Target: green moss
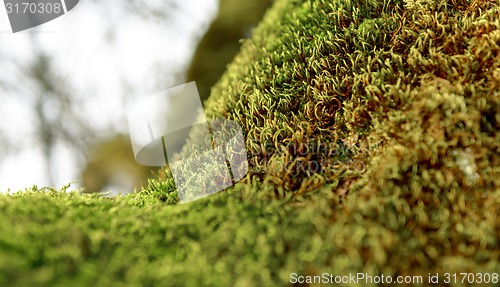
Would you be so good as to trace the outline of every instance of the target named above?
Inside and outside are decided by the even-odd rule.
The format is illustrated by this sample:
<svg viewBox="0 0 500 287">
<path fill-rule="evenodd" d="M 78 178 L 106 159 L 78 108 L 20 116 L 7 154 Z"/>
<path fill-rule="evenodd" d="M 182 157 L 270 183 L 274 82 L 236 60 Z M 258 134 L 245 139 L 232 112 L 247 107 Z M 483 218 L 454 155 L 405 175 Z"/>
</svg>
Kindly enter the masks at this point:
<svg viewBox="0 0 500 287">
<path fill-rule="evenodd" d="M 236 284 L 247 286 L 284 283 L 285 270 L 302 270 L 299 257 L 307 255 L 307 251 L 314 248 L 319 250 L 318 242 L 301 242 L 304 235 L 313 234 L 315 228 L 310 221 L 310 215 L 316 211 L 310 207 L 306 213 L 300 212 L 284 200 L 273 200 L 258 194 L 257 190 L 264 192 L 272 190 L 259 183 L 245 190 L 220 194 L 188 204 L 173 206 L 138 202 L 135 194 L 110 200 L 93 195 L 82 195 L 35 188 L 26 192 L 0 198 L 0 218 L 2 225 L 0 236 L 0 282 L 2 286 L 179 286 L 228 286 Z M 328 221 L 320 216 L 318 223 Z M 328 212 L 325 204 L 321 202 L 322 209 Z M 294 221 L 289 220 L 288 216 L 295 217 Z M 284 268 L 262 268 L 275 266 Z M 287 261 L 288 253 L 293 256 Z"/>
<path fill-rule="evenodd" d="M 250 165 L 249 174 L 237 185 L 221 193 L 188 204 L 178 205 L 173 179 L 167 170 L 136 194 L 110 199 L 55 192 L 45 194 L 35 191 L 0 198 L 0 274 L 0 285 L 25 286 L 159 286 L 277 286 L 289 285 L 290 272 L 306 275 L 365 273 L 372 275 L 422 275 L 425 283 L 429 274 L 499 272 L 500 202 L 500 102 L 500 9 L 495 1 L 349 1 L 282 1 L 277 1 L 212 91 L 206 105 L 208 117 L 225 117 L 238 121 L 244 129 Z"/>
</svg>

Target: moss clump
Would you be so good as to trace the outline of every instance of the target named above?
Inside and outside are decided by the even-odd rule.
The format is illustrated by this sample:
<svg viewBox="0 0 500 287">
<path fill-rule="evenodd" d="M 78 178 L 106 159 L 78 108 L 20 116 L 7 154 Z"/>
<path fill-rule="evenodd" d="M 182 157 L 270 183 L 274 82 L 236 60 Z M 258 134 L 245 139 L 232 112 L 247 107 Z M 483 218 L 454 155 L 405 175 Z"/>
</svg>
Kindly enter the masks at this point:
<svg viewBox="0 0 500 287">
<path fill-rule="evenodd" d="M 318 153 L 297 151 L 297 146 L 305 146 L 311 149 L 319 142 L 337 157 L 330 156 L 322 165 L 325 182 L 344 182 L 355 181 L 362 177 L 362 173 L 347 173 L 330 165 L 336 159 L 346 164 L 357 162 L 369 169 L 375 169 L 374 158 L 385 153 L 384 146 L 397 135 L 414 139 L 401 144 L 417 153 L 430 145 L 429 140 L 423 142 L 417 133 L 432 124 L 435 131 L 445 133 L 448 140 L 453 142 L 463 135 L 463 129 L 468 128 L 483 154 L 488 153 L 489 172 L 481 175 L 485 188 L 493 188 L 494 171 L 499 159 L 494 154 L 498 140 L 498 77 L 500 62 L 498 58 L 499 13 L 494 1 L 473 2 L 421 1 L 344 1 L 302 3 L 282 1 L 278 3 L 251 39 L 247 41 L 226 74 L 213 89 L 211 98 L 207 104 L 209 114 L 216 117 L 225 116 L 239 121 L 247 132 L 247 146 L 257 169 L 264 169 L 274 156 L 287 167 L 299 161 L 318 161 Z M 468 118 L 468 126 L 461 125 L 448 107 L 441 107 L 442 116 L 433 113 L 433 104 L 428 94 L 440 92 L 436 90 L 423 91 L 430 86 L 434 89 L 447 88 L 446 94 L 451 106 L 462 104 L 459 116 Z M 266 175 L 285 179 L 281 185 L 293 192 L 310 173 L 291 178 L 284 169 L 277 173 Z M 412 114 L 423 117 L 418 128 L 402 129 L 394 119 Z M 430 123 L 419 111 L 418 101 L 423 106 L 430 105 L 427 116 L 441 123 Z M 269 156 L 262 152 L 263 147 L 272 147 L 274 152 Z M 466 142 L 460 146 L 449 146 L 447 152 L 451 154 L 455 148 L 466 147 Z M 280 152 L 275 151 L 284 146 L 290 149 Z"/>
<path fill-rule="evenodd" d="M 334 251 L 326 262 L 316 260 L 313 274 L 332 264 L 341 273 L 363 266 L 379 274 L 425 274 L 450 270 L 498 270 L 498 212 L 500 208 L 500 138 L 498 133 L 500 114 L 500 11 L 496 1 L 278 1 L 229 67 L 227 72 L 213 89 L 206 106 L 211 117 L 226 117 L 242 124 L 246 132 L 247 146 L 252 168 L 248 178 L 249 182 L 260 180 L 279 188 L 294 198 L 306 197 L 320 190 L 327 190 L 344 202 L 345 208 L 332 213 L 331 222 L 342 222 L 347 225 L 335 236 L 345 239 L 326 241 Z M 360 257 L 346 261 L 345 248 Z M 361 236 L 345 246 L 356 229 Z M 343 270 L 341 262 L 350 262 Z"/>
<path fill-rule="evenodd" d="M 27 286 L 156 286 L 160 285 L 175 286 L 288 286 L 291 272 L 303 275 L 366 273 L 372 276 L 422 276 L 423 283 L 407 285 L 428 286 L 428 274 L 440 274 L 440 286 L 464 286 L 459 283 L 443 283 L 444 273 L 492 273 L 500 271 L 500 222 L 497 215 L 500 208 L 500 139 L 497 131 L 500 127 L 500 10 L 496 1 L 365 1 L 361 0 L 311 1 L 292 1 L 278 0 L 215 87 L 205 106 L 210 117 L 226 117 L 239 122 L 244 128 L 251 171 L 240 183 L 224 192 L 188 204 L 178 205 L 173 180 L 167 170 L 138 193 L 113 200 L 58 192 L 42 194 L 36 190 L 0 198 L 0 246 L 0 285 Z M 377 286 L 360 282 L 349 286 Z"/>
</svg>

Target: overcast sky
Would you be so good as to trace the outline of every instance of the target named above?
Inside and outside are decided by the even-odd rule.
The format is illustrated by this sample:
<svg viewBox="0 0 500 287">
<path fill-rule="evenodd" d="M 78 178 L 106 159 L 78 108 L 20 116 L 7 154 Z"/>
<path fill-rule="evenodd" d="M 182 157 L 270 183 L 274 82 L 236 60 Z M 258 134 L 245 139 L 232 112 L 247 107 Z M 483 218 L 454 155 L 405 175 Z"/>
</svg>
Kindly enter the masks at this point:
<svg viewBox="0 0 500 287">
<path fill-rule="evenodd" d="M 207 27 L 215 15 L 218 1 L 178 0 L 180 7 L 170 22 L 161 22 L 146 21 L 135 13 L 121 9 L 112 3 L 82 1 L 67 14 L 41 26 L 27 31 L 12 34 L 4 5 L 0 5 L 0 75 L 4 81 L 12 85 L 23 85 L 23 74 L 18 72 L 18 64 L 32 59 L 32 47 L 30 43 L 30 33 L 37 33 L 40 43 L 40 49 L 54 56 L 58 73 L 69 81 L 74 90 L 73 94 L 75 98 L 84 98 L 84 104 L 80 109 L 97 129 L 108 127 L 127 133 L 126 106 L 137 97 L 151 95 L 175 85 L 181 84 L 174 79 L 173 73 L 178 72 L 188 66 L 198 38 Z M 16 143 L 21 149 L 20 153 L 2 158 L 0 162 L 0 191 L 15 191 L 36 185 L 44 186 L 49 184 L 48 178 L 41 151 L 33 137 L 33 117 L 28 102 L 30 98 L 19 91 L 3 97 L 0 106 L 0 130 L 3 136 Z M 68 147 L 60 146 L 55 164 L 57 170 L 56 187 L 78 180 L 79 170 Z M 162 3 L 162 0 L 142 1 L 148 3 Z M 114 24 L 109 30 L 110 23 Z"/>
</svg>

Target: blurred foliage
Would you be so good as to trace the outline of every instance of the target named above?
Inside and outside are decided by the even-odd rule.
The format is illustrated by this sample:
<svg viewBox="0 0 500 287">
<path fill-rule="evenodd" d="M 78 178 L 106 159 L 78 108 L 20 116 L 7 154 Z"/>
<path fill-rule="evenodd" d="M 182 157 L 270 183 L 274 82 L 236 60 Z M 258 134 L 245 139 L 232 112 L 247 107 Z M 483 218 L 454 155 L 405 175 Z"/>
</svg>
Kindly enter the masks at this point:
<svg viewBox="0 0 500 287">
<path fill-rule="evenodd" d="M 0 55 L 0 65 L 5 67 L 3 78 L 0 82 L 0 100 L 7 109 L 15 109 L 16 113 L 24 115 L 22 121 L 18 118 L 14 120 L 36 128 L 30 129 L 11 122 L 12 118 L 2 115 L 3 122 L 0 126 L 0 167 L 4 158 L 8 158 L 19 153 L 39 150 L 43 159 L 44 170 L 49 183 L 54 185 L 57 175 L 55 163 L 62 146 L 66 147 L 73 154 L 75 162 L 81 164 L 85 162 L 83 151 L 92 139 L 89 135 L 91 128 L 80 109 L 83 101 L 74 96 L 71 85 L 67 78 L 61 75 L 54 61 L 54 56 L 43 50 L 38 33 L 30 33 L 27 48 L 31 57 L 23 61 L 10 56 Z M 28 112 L 17 110 L 13 102 L 22 103 Z M 23 85 L 19 85 L 11 79 L 23 79 Z M 9 130 L 13 127 L 18 130 L 13 135 Z"/>
<path fill-rule="evenodd" d="M 218 14 L 198 45 L 187 73 L 187 82 L 196 81 L 197 86 L 202 100 L 206 100 L 210 94 L 210 89 L 223 74 L 227 66 L 240 49 L 242 39 L 249 37 L 252 29 L 257 25 L 266 10 L 271 4 L 273 0 L 259 0 L 253 1 L 231 0 L 220 0 Z"/>
<path fill-rule="evenodd" d="M 326 0 L 296 1 L 278 0 L 232 62 L 206 102 L 209 117 L 225 117 L 238 121 L 245 130 L 251 171 L 240 183 L 221 193 L 179 206 L 171 174 L 166 170 L 137 193 L 111 199 L 36 189 L 0 198 L 0 271 L 0 285 L 33 286 L 290 286 L 290 272 L 307 275 L 363 273 L 388 276 L 422 275 L 424 283 L 406 286 L 427 286 L 427 275 L 462 272 L 499 274 L 500 268 L 500 187 L 500 104 L 500 8 L 496 1 L 445 1 L 411 0 L 402 1 Z M 492 286 L 496 284 L 446 284 L 441 281 L 439 286 Z M 385 286 L 360 282 L 349 286 Z M 322 169 L 312 168 L 319 161 Z M 319 142 L 322 149 L 312 149 Z"/>
<path fill-rule="evenodd" d="M 36 120 L 37 127 L 36 132 L 36 136 L 41 147 L 45 160 L 45 167 L 51 184 L 55 183 L 56 171 L 53 165 L 61 143 L 65 144 L 79 155 L 75 157 L 78 164 L 83 162 L 81 153 L 89 143 L 90 127 L 88 123 L 77 110 L 82 102 L 74 98 L 70 91 L 70 86 L 66 80 L 58 74 L 53 62 L 54 58 L 42 52 L 35 36 L 32 36 L 31 39 L 35 56 L 33 62 L 29 64 L 26 70 L 28 78 L 32 79 L 35 87 L 31 91 L 31 96 L 34 101 L 33 110 Z"/>
<path fill-rule="evenodd" d="M 145 183 L 148 177 L 152 177 L 154 172 L 159 168 L 141 166 L 135 161 L 129 135 L 117 135 L 102 142 L 97 143 L 93 148 L 90 148 L 91 152 L 88 156 L 88 162 L 82 174 L 82 184 L 85 188 L 85 192 L 106 192 L 108 188 L 113 188 L 115 192 L 132 192 L 131 187 L 138 187 Z"/>
</svg>

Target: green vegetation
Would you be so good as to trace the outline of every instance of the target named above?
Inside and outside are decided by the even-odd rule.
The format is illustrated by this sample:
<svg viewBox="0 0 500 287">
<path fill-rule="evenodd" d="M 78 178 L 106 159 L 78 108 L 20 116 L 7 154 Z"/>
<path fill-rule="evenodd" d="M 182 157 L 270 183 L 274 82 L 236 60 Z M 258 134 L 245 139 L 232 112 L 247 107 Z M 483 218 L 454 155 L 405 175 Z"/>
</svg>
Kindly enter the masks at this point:
<svg viewBox="0 0 500 287">
<path fill-rule="evenodd" d="M 479 273 L 500 272 L 500 134 L 500 8 L 495 1 L 432 1 L 428 0 L 382 1 L 365 0 L 305 1 L 278 0 L 216 85 L 206 103 L 206 112 L 211 117 L 225 117 L 238 121 L 245 130 L 251 171 L 240 183 L 222 193 L 179 206 L 172 178 L 167 169 L 136 194 L 110 199 L 38 189 L 0 198 L 0 286 L 288 286 L 291 272 L 306 275 L 362 273 L 387 276 L 421 275 L 426 283 L 428 274 L 470 272 Z M 440 286 L 463 286 L 440 281 Z M 377 286 L 362 283 L 349 286 Z"/>
</svg>

